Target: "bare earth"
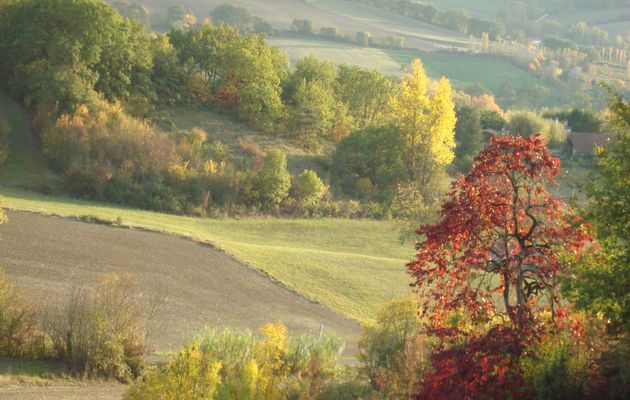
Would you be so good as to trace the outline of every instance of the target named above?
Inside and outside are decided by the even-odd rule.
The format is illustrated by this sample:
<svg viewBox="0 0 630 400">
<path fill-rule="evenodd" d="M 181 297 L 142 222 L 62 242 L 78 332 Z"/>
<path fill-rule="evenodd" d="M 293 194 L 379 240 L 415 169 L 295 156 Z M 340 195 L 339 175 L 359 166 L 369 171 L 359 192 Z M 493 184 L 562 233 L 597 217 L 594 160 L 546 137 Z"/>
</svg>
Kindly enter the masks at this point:
<svg viewBox="0 0 630 400">
<path fill-rule="evenodd" d="M 124 390 L 124 386 L 91 386 L 81 387 L 67 386 L 37 387 L 12 387 L 4 388 L 0 387 L 0 399 L 3 400 L 95 400 L 117 400 L 121 399 Z"/>
<path fill-rule="evenodd" d="M 183 345 L 204 327 L 234 327 L 256 329 L 269 322 L 283 321 L 292 333 L 307 332 L 317 334 L 322 323 L 327 331 L 340 335 L 348 341 L 348 354 L 356 347 L 358 324 L 289 290 L 260 273 L 238 262 L 226 254 L 211 247 L 173 236 L 157 233 L 119 228 L 24 212 L 9 211 L 9 223 L 0 226 L 0 264 L 15 282 L 26 289 L 32 298 L 44 304 L 63 301 L 74 286 L 91 285 L 103 274 L 113 272 L 131 274 L 143 295 L 162 298 L 162 304 L 153 325 L 149 346 L 158 351 L 173 350 Z M 123 388 L 107 386 L 83 387 L 0 387 L 0 399 L 107 399 L 120 399 Z"/>
<path fill-rule="evenodd" d="M 100 275 L 112 272 L 131 274 L 143 294 L 152 298 L 158 295 L 163 302 L 153 327 L 149 345 L 157 351 L 173 350 L 183 345 L 204 327 L 236 327 L 256 329 L 269 322 L 282 321 L 293 332 L 310 332 L 316 334 L 323 323 L 327 332 L 333 332 L 345 338 L 357 340 L 358 324 L 289 290 L 255 270 L 240 263 L 221 251 L 184 239 L 164 234 L 118 228 L 23 212 L 8 212 L 9 222 L 0 227 L 0 266 L 5 268 L 10 278 L 27 289 L 31 297 L 44 303 L 64 299 L 75 285 L 89 285 L 95 283 Z"/>
</svg>

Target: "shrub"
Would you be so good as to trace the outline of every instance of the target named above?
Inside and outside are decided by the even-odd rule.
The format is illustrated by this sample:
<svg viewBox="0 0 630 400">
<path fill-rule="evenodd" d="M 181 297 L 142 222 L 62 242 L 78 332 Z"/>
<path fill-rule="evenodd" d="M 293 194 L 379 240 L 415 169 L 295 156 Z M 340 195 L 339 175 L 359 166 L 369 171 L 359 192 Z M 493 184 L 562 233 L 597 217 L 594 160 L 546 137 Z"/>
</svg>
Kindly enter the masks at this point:
<svg viewBox="0 0 630 400">
<path fill-rule="evenodd" d="M 337 358 L 343 346 L 338 338 L 325 337 L 320 340 L 310 336 L 287 338 L 286 329 L 282 323 L 267 325 L 261 329 L 262 339 L 258 339 L 249 331 L 237 331 L 228 329 L 223 331 L 210 330 L 201 335 L 185 348 L 162 369 L 153 369 L 127 392 L 126 400 L 137 400 L 161 398 L 246 400 L 261 399 L 304 399 L 317 398 L 322 389 L 335 374 Z"/>
<path fill-rule="evenodd" d="M 4 120 L 0 119 L 0 167 L 6 163 L 9 154 L 8 143 L 8 137 L 10 130 L 8 123 Z"/>
<path fill-rule="evenodd" d="M 314 204 L 319 202 L 326 193 L 327 189 L 326 187 L 315 171 L 309 170 L 304 170 L 294 181 L 292 186 L 293 196 L 299 202 L 303 204 Z"/>
<path fill-rule="evenodd" d="M 0 268 L 0 356 L 9 357 L 19 357 L 32 353 L 35 342 L 35 331 L 36 315 L 33 305 L 23 292 L 12 283 L 5 274 L 4 270 Z M 3 215 L 0 212 L 0 219 Z"/>
<path fill-rule="evenodd" d="M 270 209 L 280 204 L 288 195 L 291 184 L 291 178 L 286 168 L 287 164 L 286 156 L 281 150 L 270 150 L 267 154 L 262 168 L 254 178 L 253 183 L 252 194 L 253 200 L 266 209 Z"/>
<path fill-rule="evenodd" d="M 43 135 L 44 153 L 65 175 L 71 189 L 76 195 L 101 200 L 110 200 L 123 201 L 140 207 L 148 205 L 133 203 L 139 199 L 137 195 L 156 175 L 164 173 L 172 162 L 178 159 L 174 143 L 149 123 L 126 115 L 118 106 L 101 103 L 94 112 L 83 106 L 78 108 L 74 114 L 61 116 L 54 125 L 46 130 Z"/>
<path fill-rule="evenodd" d="M 163 371 L 155 368 L 146 373 L 140 382 L 131 388 L 125 396 L 126 400 L 175 399 L 182 400 L 214 400 L 217 388 L 220 382 L 219 371 L 221 367 L 221 363 L 204 356 L 197 343 L 193 342 L 178 352 L 177 356 L 168 363 Z"/>
<path fill-rule="evenodd" d="M 113 378 L 123 381 L 128 381 L 139 374 L 145 349 L 144 339 L 147 333 L 146 306 L 129 278 L 113 274 L 103 276 L 98 284 L 90 289 L 75 288 L 64 305 L 50 310 L 45 321 L 44 329 L 52 345 L 52 353 L 54 358 L 64 363 L 73 374 L 84 377 L 97 377 Z"/>
<path fill-rule="evenodd" d="M 359 343 L 359 352 L 357 358 L 362 364 L 363 371 L 374 388 L 383 394 L 392 398 L 407 398 L 416 392 L 419 379 L 423 367 L 424 353 L 424 339 L 418 336 L 420 328 L 415 301 L 409 300 L 391 301 L 380 310 L 376 322 L 362 327 Z"/>
</svg>

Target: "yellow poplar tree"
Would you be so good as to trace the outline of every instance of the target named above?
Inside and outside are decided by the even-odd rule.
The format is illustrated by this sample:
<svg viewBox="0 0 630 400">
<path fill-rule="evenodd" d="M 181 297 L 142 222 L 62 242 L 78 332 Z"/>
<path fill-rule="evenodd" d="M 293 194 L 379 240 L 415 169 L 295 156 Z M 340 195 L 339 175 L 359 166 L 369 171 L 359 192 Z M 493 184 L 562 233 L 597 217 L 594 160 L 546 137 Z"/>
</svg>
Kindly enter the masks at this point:
<svg viewBox="0 0 630 400">
<path fill-rule="evenodd" d="M 447 78 L 441 78 L 436 93 L 430 98 L 427 92 L 428 79 L 420 60 L 416 59 L 411 64 L 410 68 L 404 72 L 400 84 L 398 94 L 391 99 L 390 106 L 391 119 L 399 129 L 406 143 L 406 149 L 403 157 L 408 175 L 422 187 L 430 183 L 438 169 L 450 164 L 454 158 L 455 136 L 454 131 L 456 120 L 453 101 L 451 97 L 451 87 Z"/>
</svg>

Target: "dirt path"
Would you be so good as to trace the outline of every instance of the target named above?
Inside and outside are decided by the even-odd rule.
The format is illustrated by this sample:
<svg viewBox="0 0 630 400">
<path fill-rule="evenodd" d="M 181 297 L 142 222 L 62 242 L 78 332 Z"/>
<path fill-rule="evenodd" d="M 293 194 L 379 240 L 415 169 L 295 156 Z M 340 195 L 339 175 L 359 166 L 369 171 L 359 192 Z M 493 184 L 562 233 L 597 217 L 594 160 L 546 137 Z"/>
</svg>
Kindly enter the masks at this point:
<svg viewBox="0 0 630 400">
<path fill-rule="evenodd" d="M 154 325 L 149 345 L 156 350 L 174 350 L 185 343 L 204 327 L 236 327 L 256 329 L 268 322 L 283 321 L 292 333 L 304 332 L 317 333 L 322 322 L 327 331 L 336 333 L 349 341 L 349 347 L 354 347 L 358 333 L 358 324 L 339 315 L 290 291 L 256 271 L 236 261 L 224 253 L 203 245 L 169 235 L 111 227 L 24 212 L 8 212 L 9 222 L 0 227 L 0 264 L 14 281 L 26 288 L 33 298 L 43 303 L 58 301 L 64 298 L 74 285 L 93 284 L 99 275 L 111 272 L 130 273 L 143 293 L 152 296 L 158 295 L 164 300 Z"/>
<path fill-rule="evenodd" d="M 0 400 L 96 400 L 120 400 L 124 391 L 124 387 L 120 386 L 89 386 L 83 387 L 65 386 L 50 386 L 38 387 L 34 386 L 32 387 L 8 387 L 4 388 L 0 387 Z"/>
</svg>

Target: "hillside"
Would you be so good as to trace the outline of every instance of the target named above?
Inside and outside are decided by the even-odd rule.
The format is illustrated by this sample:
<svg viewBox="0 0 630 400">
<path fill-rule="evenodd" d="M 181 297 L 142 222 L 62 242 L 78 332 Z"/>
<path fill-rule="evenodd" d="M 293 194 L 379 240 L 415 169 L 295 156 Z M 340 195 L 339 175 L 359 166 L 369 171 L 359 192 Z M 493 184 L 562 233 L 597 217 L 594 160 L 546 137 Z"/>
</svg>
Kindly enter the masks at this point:
<svg viewBox="0 0 630 400">
<path fill-rule="evenodd" d="M 468 39 L 466 35 L 404 17 L 375 8 L 360 4 L 332 0 L 321 0 L 305 2 L 294 0 L 236 0 L 229 3 L 248 8 L 253 14 L 270 22 L 275 29 L 288 29 L 294 19 L 309 19 L 317 32 L 322 27 L 337 27 L 346 35 L 353 37 L 359 31 L 369 31 L 377 38 L 382 38 L 390 36 L 397 36 L 405 38 L 407 46 L 429 51 L 444 47 L 463 48 L 468 47 Z M 181 0 L 176 3 L 192 11 L 199 21 L 208 17 L 211 10 L 218 5 L 225 2 L 224 0 Z M 147 6 L 152 17 L 164 16 L 169 8 L 175 4 L 171 1 L 157 0 L 148 0 L 140 2 Z"/>
<path fill-rule="evenodd" d="M 138 230 L 124 229 L 22 212 L 9 212 L 9 223 L 0 227 L 0 263 L 14 280 L 28 291 L 34 299 L 47 299 L 46 303 L 61 301 L 73 288 L 92 284 L 98 280 L 99 275 L 114 272 L 131 275 L 145 297 L 158 299 L 158 308 L 149 338 L 149 346 L 156 351 L 172 351 L 185 344 L 204 327 L 232 327 L 256 329 L 271 321 L 283 321 L 291 331 L 317 333 L 321 323 L 329 330 L 353 342 L 358 332 L 357 324 L 279 285 L 255 270 L 236 261 L 227 254 L 207 246 L 173 236 Z"/>
</svg>

